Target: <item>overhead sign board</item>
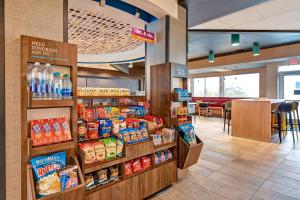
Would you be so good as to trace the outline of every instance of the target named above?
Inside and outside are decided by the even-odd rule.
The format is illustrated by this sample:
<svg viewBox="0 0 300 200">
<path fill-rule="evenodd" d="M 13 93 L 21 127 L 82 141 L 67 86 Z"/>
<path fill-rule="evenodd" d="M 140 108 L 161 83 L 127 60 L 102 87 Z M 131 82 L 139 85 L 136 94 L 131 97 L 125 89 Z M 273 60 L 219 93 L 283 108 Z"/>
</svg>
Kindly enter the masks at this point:
<svg viewBox="0 0 300 200">
<path fill-rule="evenodd" d="M 132 27 L 132 29 L 131 34 L 132 38 L 143 41 L 149 43 L 154 44 L 155 42 L 155 34 L 150 32 L 148 32 L 144 30 Z"/>
</svg>

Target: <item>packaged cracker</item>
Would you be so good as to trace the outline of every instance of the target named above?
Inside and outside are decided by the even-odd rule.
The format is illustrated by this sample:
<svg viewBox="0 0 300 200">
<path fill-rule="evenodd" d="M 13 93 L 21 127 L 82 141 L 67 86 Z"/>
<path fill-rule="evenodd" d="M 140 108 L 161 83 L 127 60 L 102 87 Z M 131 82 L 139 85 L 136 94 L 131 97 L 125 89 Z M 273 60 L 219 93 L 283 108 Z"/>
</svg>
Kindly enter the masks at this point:
<svg viewBox="0 0 300 200">
<path fill-rule="evenodd" d="M 102 169 L 98 171 L 97 170 L 98 182 L 100 184 L 106 184 L 108 181 L 107 169 Z"/>
<path fill-rule="evenodd" d="M 88 143 L 81 143 L 80 142 L 79 147 L 84 153 L 85 160 L 84 161 L 85 164 L 89 164 L 95 162 L 96 160 L 95 152 L 93 147 Z"/>
<path fill-rule="evenodd" d="M 95 152 L 95 157 L 97 161 L 104 161 L 105 159 L 105 146 L 103 142 L 95 142 L 92 144 Z"/>
<path fill-rule="evenodd" d="M 51 144 L 53 143 L 54 131 L 52 126 L 51 125 L 50 119 L 44 119 L 40 121 L 42 128 L 42 129 L 44 133 L 45 144 Z"/>
<path fill-rule="evenodd" d="M 87 125 L 87 135 L 88 139 L 95 139 L 99 138 L 98 131 L 98 127 L 99 127 L 98 123 L 90 122 L 88 122 Z"/>
<path fill-rule="evenodd" d="M 62 117 L 61 119 L 60 117 L 61 126 L 62 124 L 63 136 L 63 141 L 70 141 L 72 139 L 71 132 L 70 128 L 69 121 L 66 117 Z"/>
<path fill-rule="evenodd" d="M 105 145 L 106 153 L 106 159 L 108 160 L 116 157 L 116 139 L 114 138 L 107 138 L 100 140 L 103 141 Z"/>
<path fill-rule="evenodd" d="M 99 124 L 99 136 L 102 138 L 106 138 L 111 136 L 112 123 L 113 122 L 109 119 L 98 118 L 97 120 Z"/>
<path fill-rule="evenodd" d="M 35 178 L 36 184 L 36 193 L 38 198 L 46 196 L 51 194 L 56 193 L 61 191 L 61 183 L 57 172 L 65 167 L 66 163 L 66 152 L 57 152 L 59 153 L 50 154 L 48 155 L 35 157 L 31 159 L 31 162 Z"/>
<path fill-rule="evenodd" d="M 151 161 L 150 157 L 146 156 L 145 156 L 141 158 L 141 162 L 143 170 L 145 170 L 151 168 Z"/>
<path fill-rule="evenodd" d="M 124 141 L 120 139 L 117 139 L 116 142 L 117 148 L 116 149 L 116 153 L 118 157 L 122 157 L 123 155 L 123 153 Z"/>
<path fill-rule="evenodd" d="M 40 146 L 45 144 L 45 138 L 43 129 L 41 124 L 39 120 L 32 120 L 31 123 L 31 131 L 32 145 L 35 146 Z"/>
<path fill-rule="evenodd" d="M 85 177 L 85 185 L 86 189 L 93 189 L 91 188 L 95 187 L 95 183 L 93 174 L 87 174 Z"/>
<path fill-rule="evenodd" d="M 67 168 L 59 172 L 59 174 L 61 182 L 62 191 L 66 190 L 64 189 L 72 188 L 78 186 L 78 166 L 73 166 L 68 168 Z"/>
<path fill-rule="evenodd" d="M 119 167 L 118 166 L 114 166 L 109 168 L 110 174 L 110 180 L 113 181 L 119 180 Z"/>
<path fill-rule="evenodd" d="M 125 176 L 133 175 L 132 174 L 132 161 L 129 161 L 125 163 Z"/>
<path fill-rule="evenodd" d="M 134 173 L 138 172 L 142 170 L 142 167 L 140 158 L 138 158 L 134 160 L 133 159 L 132 168 L 133 173 Z"/>
<path fill-rule="evenodd" d="M 59 118 L 53 118 L 52 120 L 51 118 L 51 123 L 54 131 L 54 135 L 53 140 L 54 143 L 58 143 L 63 141 L 63 132 L 60 120 Z"/>
</svg>

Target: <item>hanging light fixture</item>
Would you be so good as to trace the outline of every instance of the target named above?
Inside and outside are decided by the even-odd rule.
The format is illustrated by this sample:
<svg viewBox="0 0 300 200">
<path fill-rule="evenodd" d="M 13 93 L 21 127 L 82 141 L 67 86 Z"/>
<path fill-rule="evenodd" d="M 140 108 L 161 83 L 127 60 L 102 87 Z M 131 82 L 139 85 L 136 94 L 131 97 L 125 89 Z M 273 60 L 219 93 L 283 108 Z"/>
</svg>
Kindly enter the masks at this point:
<svg viewBox="0 0 300 200">
<path fill-rule="evenodd" d="M 240 43 L 240 35 L 238 34 L 231 34 L 231 45 L 234 46 L 238 46 Z"/>
<path fill-rule="evenodd" d="M 252 48 L 253 52 L 253 56 L 257 56 L 260 55 L 260 46 L 258 42 L 254 42 L 253 45 L 253 50 Z"/>
<path fill-rule="evenodd" d="M 212 51 L 209 51 L 208 61 L 211 63 L 214 62 L 215 58 L 214 53 L 214 51 L 210 50 Z"/>
</svg>

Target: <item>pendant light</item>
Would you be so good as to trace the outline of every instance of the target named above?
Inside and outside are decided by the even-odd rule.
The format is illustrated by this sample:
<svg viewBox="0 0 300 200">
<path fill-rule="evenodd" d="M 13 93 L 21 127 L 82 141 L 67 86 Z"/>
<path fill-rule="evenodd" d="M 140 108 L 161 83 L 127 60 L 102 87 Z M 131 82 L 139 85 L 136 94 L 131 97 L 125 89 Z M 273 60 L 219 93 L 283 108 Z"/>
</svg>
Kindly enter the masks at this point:
<svg viewBox="0 0 300 200">
<path fill-rule="evenodd" d="M 214 62 L 215 58 L 214 53 L 214 51 L 210 50 L 212 51 L 209 51 L 208 61 L 211 63 Z"/>
<path fill-rule="evenodd" d="M 257 56 L 260 55 L 260 46 L 258 42 L 254 42 L 253 45 L 253 56 Z"/>
<path fill-rule="evenodd" d="M 238 34 L 231 34 L 231 45 L 234 46 L 238 46 L 240 43 L 240 35 Z"/>
</svg>

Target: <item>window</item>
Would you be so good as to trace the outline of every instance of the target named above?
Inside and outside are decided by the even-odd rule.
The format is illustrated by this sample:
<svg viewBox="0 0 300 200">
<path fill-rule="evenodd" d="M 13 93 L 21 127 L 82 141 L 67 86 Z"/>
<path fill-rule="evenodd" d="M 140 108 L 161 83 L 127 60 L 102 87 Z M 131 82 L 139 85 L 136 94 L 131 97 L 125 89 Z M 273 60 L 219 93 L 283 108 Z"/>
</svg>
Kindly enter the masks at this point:
<svg viewBox="0 0 300 200">
<path fill-rule="evenodd" d="M 200 97 L 216 97 L 220 96 L 220 77 L 207 77 L 205 78 L 198 78 L 194 79 L 194 85 L 193 90 L 194 88 L 193 96 Z"/>
<path fill-rule="evenodd" d="M 253 73 L 253 74 L 233 75 L 224 77 L 224 96 L 229 97 L 259 97 L 259 73 Z"/>
</svg>

